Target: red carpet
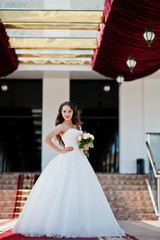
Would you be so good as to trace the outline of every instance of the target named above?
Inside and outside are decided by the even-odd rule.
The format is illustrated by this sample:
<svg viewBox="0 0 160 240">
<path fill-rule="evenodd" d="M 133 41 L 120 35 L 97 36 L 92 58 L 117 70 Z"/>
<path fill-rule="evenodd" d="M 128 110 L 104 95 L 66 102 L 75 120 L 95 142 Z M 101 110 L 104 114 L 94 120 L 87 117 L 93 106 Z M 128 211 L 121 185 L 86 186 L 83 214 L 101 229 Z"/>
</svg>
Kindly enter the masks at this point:
<svg viewBox="0 0 160 240">
<path fill-rule="evenodd" d="M 60 240 L 60 238 L 56 238 L 40 237 L 27 237 L 20 234 L 16 234 L 11 232 L 12 229 L 9 230 L 1 234 L 0 235 L 0 239 L 7 240 L 13 240 L 11 239 L 16 240 L 45 240 L 49 239 Z M 138 239 L 132 236 L 128 235 L 126 235 L 128 236 L 123 238 L 121 237 L 122 238 L 114 237 L 113 238 L 114 240 L 119 239 L 134 240 L 138 240 Z M 78 240 L 98 240 L 101 238 L 75 238 Z M 101 239 L 101 240 L 105 240 L 109 239 L 111 240 L 111 238 L 104 237 L 102 238 Z M 73 238 L 67 238 L 67 240 L 73 240 Z M 62 238 L 63 240 L 65 239 L 63 238 Z"/>
</svg>

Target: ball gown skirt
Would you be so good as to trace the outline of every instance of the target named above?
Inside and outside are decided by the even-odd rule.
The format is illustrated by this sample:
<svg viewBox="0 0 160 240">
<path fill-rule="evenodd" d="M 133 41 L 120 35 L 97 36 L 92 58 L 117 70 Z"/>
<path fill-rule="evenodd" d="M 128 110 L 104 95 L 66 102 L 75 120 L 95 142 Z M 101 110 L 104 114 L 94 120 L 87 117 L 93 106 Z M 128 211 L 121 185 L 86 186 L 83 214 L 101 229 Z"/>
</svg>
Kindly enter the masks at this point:
<svg viewBox="0 0 160 240">
<path fill-rule="evenodd" d="M 68 238 L 85 237 L 120 236 L 125 236 L 125 232 L 121 229 L 114 216 L 107 200 L 95 174 L 88 160 L 82 151 L 78 147 L 78 136 L 83 132 L 76 129 L 72 128 L 66 131 L 62 137 L 65 144 L 65 146 L 73 146 L 74 150 L 63 154 L 59 154 L 53 159 L 52 159 L 44 170 L 35 184 L 28 198 L 15 226 L 12 231 L 28 236 L 44 236 L 60 238 L 64 237 Z"/>
</svg>

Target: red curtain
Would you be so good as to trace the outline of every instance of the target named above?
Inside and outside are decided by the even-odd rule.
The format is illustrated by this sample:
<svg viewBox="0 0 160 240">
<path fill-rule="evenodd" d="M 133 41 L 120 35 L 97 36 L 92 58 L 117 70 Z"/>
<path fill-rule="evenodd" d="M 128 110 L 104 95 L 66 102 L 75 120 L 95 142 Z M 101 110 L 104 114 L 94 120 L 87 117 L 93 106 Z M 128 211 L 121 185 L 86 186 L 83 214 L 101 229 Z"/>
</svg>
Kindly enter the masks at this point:
<svg viewBox="0 0 160 240">
<path fill-rule="evenodd" d="M 5 30 L 4 24 L 1 21 L 0 23 L 0 77 L 5 76 L 11 73 L 15 70 L 17 69 L 19 63 L 14 49 L 10 48 L 9 43 L 9 38 Z"/>
<path fill-rule="evenodd" d="M 152 0 L 106 0 L 104 8 L 104 18 L 99 31 L 97 38 L 97 49 L 95 49 L 92 59 L 92 69 L 108 77 L 115 79 L 119 73 L 123 74 L 126 81 L 132 80 L 146 76 L 160 69 L 160 1 L 156 0 L 150 1 Z M 148 25 L 152 28 L 155 34 L 155 38 L 152 43 L 150 49 L 148 46 L 143 36 L 143 34 Z M 130 55 L 133 55 L 137 63 L 132 73 L 131 74 L 126 62 Z"/>
</svg>

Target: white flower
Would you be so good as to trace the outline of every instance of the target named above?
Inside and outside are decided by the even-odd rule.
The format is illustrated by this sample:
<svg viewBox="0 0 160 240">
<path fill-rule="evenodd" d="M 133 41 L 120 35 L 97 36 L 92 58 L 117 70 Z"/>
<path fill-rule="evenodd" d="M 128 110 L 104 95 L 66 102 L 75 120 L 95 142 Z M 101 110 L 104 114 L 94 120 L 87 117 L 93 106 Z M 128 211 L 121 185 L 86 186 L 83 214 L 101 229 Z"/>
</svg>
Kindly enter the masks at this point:
<svg viewBox="0 0 160 240">
<path fill-rule="evenodd" d="M 87 138 L 90 138 L 90 133 L 87 133 Z"/>
<path fill-rule="evenodd" d="M 91 134 L 90 136 L 92 140 L 94 140 L 94 136 Z"/>
<path fill-rule="evenodd" d="M 86 133 L 83 135 L 83 139 L 85 139 L 85 141 L 88 137 L 87 133 Z"/>
<path fill-rule="evenodd" d="M 81 134 L 79 137 L 78 135 L 78 139 L 80 142 L 82 138 Z"/>
</svg>

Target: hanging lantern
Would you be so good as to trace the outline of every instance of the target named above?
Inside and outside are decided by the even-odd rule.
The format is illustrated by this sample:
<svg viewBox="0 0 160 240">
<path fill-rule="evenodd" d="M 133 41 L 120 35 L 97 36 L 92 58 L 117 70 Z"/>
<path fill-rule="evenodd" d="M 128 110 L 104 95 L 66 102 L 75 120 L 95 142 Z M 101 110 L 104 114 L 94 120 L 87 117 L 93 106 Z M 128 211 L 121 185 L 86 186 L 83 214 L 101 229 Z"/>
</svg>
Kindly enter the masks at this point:
<svg viewBox="0 0 160 240">
<path fill-rule="evenodd" d="M 143 36 L 146 41 L 148 45 L 148 47 L 150 47 L 152 42 L 155 37 L 155 33 L 154 32 L 150 26 L 148 26 L 145 31 L 143 35 Z"/>
<path fill-rule="evenodd" d="M 124 80 L 124 78 L 122 74 L 118 74 L 117 79 L 116 77 L 116 81 L 119 83 L 122 83 Z"/>
<path fill-rule="evenodd" d="M 132 73 L 133 70 L 136 65 L 136 61 L 134 57 L 133 56 L 129 56 L 127 61 L 126 62 L 126 63 L 129 68 L 131 73 Z"/>
</svg>

